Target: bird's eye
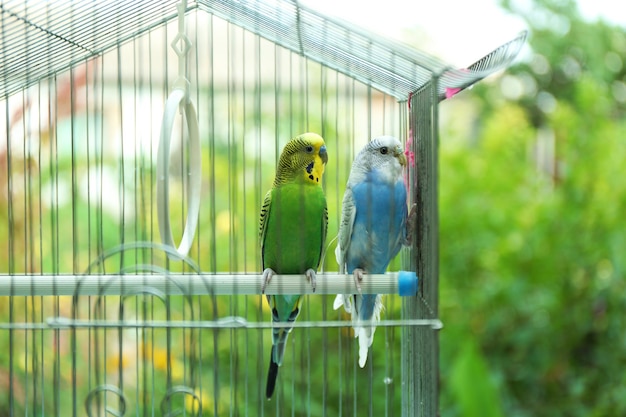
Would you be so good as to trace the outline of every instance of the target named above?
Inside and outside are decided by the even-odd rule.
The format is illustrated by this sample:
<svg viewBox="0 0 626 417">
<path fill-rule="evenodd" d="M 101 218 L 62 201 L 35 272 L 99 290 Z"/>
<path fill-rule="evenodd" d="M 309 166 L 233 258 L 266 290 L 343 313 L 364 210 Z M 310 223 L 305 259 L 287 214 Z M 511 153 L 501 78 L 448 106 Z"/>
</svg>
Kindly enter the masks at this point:
<svg viewBox="0 0 626 417">
<path fill-rule="evenodd" d="M 305 151 L 308 153 L 312 153 L 314 149 L 313 146 L 309 146 L 311 145 L 307 146 L 306 145 Z"/>
<path fill-rule="evenodd" d="M 388 154 L 388 148 L 386 147 L 381 147 L 380 149 L 380 153 L 384 155 Z"/>
</svg>

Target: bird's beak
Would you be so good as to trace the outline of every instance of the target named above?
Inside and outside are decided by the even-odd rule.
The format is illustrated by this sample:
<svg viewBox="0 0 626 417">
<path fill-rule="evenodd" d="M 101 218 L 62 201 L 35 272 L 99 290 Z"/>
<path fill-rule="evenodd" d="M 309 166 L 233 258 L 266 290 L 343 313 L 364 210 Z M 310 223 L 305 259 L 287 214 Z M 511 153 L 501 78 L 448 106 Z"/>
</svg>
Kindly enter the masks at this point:
<svg viewBox="0 0 626 417">
<path fill-rule="evenodd" d="M 326 164 L 328 160 L 328 157 L 326 147 L 327 146 L 323 145 L 320 148 L 319 152 L 320 158 L 321 158 L 323 163 Z"/>
<path fill-rule="evenodd" d="M 405 155 L 401 147 L 396 147 L 394 151 L 394 155 L 398 158 L 399 164 L 400 162 L 401 166 L 405 167 L 407 163 L 407 160 Z"/>
</svg>

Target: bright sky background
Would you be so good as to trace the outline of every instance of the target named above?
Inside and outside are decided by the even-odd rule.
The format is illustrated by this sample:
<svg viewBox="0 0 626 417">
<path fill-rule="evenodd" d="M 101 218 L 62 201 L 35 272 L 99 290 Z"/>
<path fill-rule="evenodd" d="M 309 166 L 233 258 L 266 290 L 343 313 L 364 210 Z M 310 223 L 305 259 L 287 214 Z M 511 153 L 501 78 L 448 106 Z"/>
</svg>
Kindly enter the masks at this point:
<svg viewBox="0 0 626 417">
<path fill-rule="evenodd" d="M 441 58 L 454 65 L 461 66 L 469 65 L 502 44 L 511 39 L 526 27 L 522 20 L 506 13 L 499 7 L 496 0 L 382 0 L 377 1 L 365 0 L 300 0 L 307 6 L 329 15 L 335 16 L 389 37 L 409 42 L 411 36 L 419 36 L 422 40 L 427 39 L 428 46 L 424 48 L 425 52 L 435 53 Z M 579 0 L 578 5 L 581 15 L 591 20 L 601 18 L 626 27 L 626 16 L 623 0 Z"/>
</svg>

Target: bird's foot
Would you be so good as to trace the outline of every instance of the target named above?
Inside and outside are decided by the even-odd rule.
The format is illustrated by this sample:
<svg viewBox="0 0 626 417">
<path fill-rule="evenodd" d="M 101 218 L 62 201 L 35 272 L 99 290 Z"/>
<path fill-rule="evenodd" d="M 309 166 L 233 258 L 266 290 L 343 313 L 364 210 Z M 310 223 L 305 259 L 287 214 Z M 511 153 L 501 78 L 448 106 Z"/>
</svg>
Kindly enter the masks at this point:
<svg viewBox="0 0 626 417">
<path fill-rule="evenodd" d="M 363 269 L 357 268 L 356 267 L 353 271 L 354 282 L 358 292 L 361 293 L 362 291 L 361 287 L 361 283 L 363 280 L 364 273 L 365 273 Z"/>
<path fill-rule="evenodd" d="M 417 217 L 417 205 L 413 204 L 408 214 L 406 224 L 406 243 L 405 241 L 406 246 L 412 245 L 413 241 L 413 237 L 415 229 Z"/>
<path fill-rule="evenodd" d="M 316 273 L 313 269 L 309 269 L 306 271 L 306 275 L 307 279 L 311 284 L 313 293 L 315 293 L 316 289 Z"/>
<path fill-rule="evenodd" d="M 264 294 L 265 292 L 266 286 L 270 283 L 271 279 L 275 273 L 271 268 L 266 268 L 263 272 L 262 276 L 261 293 Z"/>
</svg>

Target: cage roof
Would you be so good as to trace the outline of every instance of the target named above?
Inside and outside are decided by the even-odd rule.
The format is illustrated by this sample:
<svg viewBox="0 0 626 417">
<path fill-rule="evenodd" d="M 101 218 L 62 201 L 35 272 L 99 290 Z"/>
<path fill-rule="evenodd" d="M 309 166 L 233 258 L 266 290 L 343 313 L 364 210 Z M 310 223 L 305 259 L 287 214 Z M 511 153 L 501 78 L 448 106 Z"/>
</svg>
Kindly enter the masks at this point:
<svg viewBox="0 0 626 417">
<path fill-rule="evenodd" d="M 406 100 L 410 94 L 419 90 L 437 76 L 440 99 L 445 97 L 449 91 L 457 91 L 506 66 L 515 58 L 527 37 L 524 32 L 465 69 L 456 69 L 435 57 L 421 52 L 403 43 L 386 39 L 351 24 L 325 16 L 313 10 L 288 0 L 198 0 L 188 2 L 187 11 L 198 10 L 213 14 L 303 56 L 373 87 L 400 100 Z M 0 96 L 7 96 L 86 59 L 100 54 L 157 26 L 176 18 L 176 0 L 149 0 L 127 1 L 101 0 L 74 0 L 40 1 L 8 0 L 0 3 L 2 19 L 0 61 Z"/>
</svg>

